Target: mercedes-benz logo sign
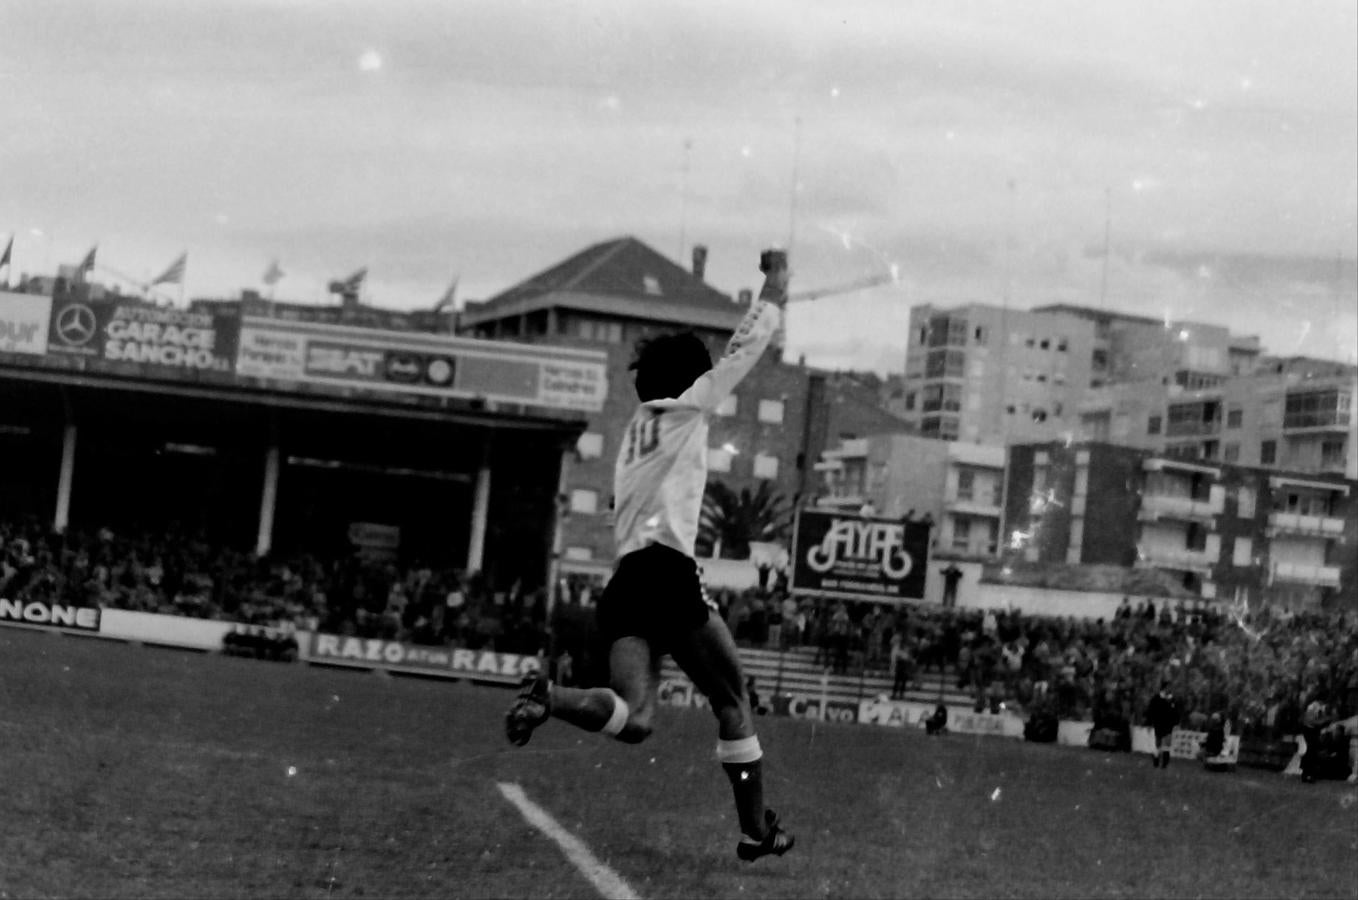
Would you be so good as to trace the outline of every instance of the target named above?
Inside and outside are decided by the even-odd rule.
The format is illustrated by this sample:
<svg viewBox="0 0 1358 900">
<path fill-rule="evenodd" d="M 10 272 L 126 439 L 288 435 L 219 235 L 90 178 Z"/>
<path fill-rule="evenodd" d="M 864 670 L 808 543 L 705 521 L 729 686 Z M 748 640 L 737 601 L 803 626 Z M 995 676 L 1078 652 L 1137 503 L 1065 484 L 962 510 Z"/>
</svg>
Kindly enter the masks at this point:
<svg viewBox="0 0 1358 900">
<path fill-rule="evenodd" d="M 59 313 L 55 325 L 57 335 L 63 343 L 72 346 L 82 346 L 94 338 L 97 326 L 95 314 L 91 308 L 82 304 L 73 304 L 66 307 Z"/>
</svg>

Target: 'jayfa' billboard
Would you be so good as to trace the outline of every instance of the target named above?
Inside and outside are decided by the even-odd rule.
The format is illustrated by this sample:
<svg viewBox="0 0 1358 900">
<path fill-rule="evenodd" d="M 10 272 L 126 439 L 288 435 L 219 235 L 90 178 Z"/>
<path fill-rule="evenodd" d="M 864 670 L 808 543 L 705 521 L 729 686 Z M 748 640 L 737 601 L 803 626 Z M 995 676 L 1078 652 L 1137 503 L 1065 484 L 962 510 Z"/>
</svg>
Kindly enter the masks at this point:
<svg viewBox="0 0 1358 900">
<path fill-rule="evenodd" d="M 855 599 L 901 600 L 922 598 L 924 592 L 930 527 L 926 523 L 870 517 L 824 509 L 807 508 L 798 511 L 794 539 L 792 587 L 795 592 L 815 596 L 837 596 Z"/>
</svg>

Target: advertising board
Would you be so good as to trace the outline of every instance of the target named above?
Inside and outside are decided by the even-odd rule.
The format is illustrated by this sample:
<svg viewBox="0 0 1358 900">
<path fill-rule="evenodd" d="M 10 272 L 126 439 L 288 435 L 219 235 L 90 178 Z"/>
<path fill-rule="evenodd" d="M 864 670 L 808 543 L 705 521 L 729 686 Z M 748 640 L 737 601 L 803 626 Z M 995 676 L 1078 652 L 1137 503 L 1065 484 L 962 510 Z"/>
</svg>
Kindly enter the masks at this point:
<svg viewBox="0 0 1358 900">
<path fill-rule="evenodd" d="M 593 412 L 601 410 L 607 389 L 605 355 L 599 352 L 478 340 L 412 332 L 387 332 L 317 323 L 283 322 L 246 316 L 240 330 L 234 369 L 238 375 L 266 380 L 354 388 L 382 393 L 467 398 Z"/>
<path fill-rule="evenodd" d="M 791 587 L 795 593 L 813 596 L 832 596 L 860 600 L 873 599 L 887 601 L 923 598 L 929 541 L 929 526 L 924 523 L 864 516 L 825 509 L 805 508 L 798 511 L 794 535 Z"/>
<path fill-rule="evenodd" d="M 51 297 L 0 291 L 0 352 L 40 356 L 46 353 L 51 315 Z"/>
<path fill-rule="evenodd" d="M 67 628 L 82 631 L 99 632 L 101 611 L 98 607 L 73 606 L 37 600 L 15 600 L 0 598 L 0 622 L 42 627 Z"/>
<path fill-rule="evenodd" d="M 238 320 L 230 317 L 137 303 L 63 299 L 52 302 L 47 344 L 48 354 L 114 363 L 129 363 L 149 367 L 159 375 L 175 372 L 207 371 L 230 373 L 237 354 Z"/>
<path fill-rule="evenodd" d="M 298 632 L 297 637 L 300 659 L 307 662 L 412 672 L 517 684 L 525 675 L 539 672 L 540 664 L 538 657 L 512 653 L 422 645 L 388 640 L 305 632 Z"/>
</svg>

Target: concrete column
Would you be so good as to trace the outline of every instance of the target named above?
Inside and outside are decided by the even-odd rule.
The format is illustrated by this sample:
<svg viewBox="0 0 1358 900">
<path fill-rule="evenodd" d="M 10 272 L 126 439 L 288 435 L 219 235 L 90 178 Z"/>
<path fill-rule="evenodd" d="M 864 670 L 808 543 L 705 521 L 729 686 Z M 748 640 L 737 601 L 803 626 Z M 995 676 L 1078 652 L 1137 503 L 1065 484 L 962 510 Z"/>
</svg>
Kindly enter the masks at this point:
<svg viewBox="0 0 1358 900">
<path fill-rule="evenodd" d="M 63 533 L 68 526 L 73 480 L 77 432 L 76 425 L 67 423 L 63 432 L 62 450 L 53 527 L 59 533 Z"/>
<path fill-rule="evenodd" d="M 546 612 L 549 640 L 549 651 L 554 652 L 554 635 L 550 630 L 556 599 L 557 582 L 560 576 L 560 562 L 562 554 L 564 517 L 562 512 L 563 500 L 567 483 L 568 465 L 573 444 L 563 441 L 559 462 L 557 490 L 552 500 L 551 517 L 552 538 L 549 549 L 546 571 L 546 583 L 547 593 Z"/>
<path fill-rule="evenodd" d="M 486 533 L 491 484 L 490 453 L 490 439 L 488 434 L 484 442 L 482 460 L 476 476 L 466 568 L 468 572 L 479 571 L 483 568 Z"/>
<path fill-rule="evenodd" d="M 255 552 L 259 556 L 264 556 L 271 551 L 281 459 L 280 449 L 276 438 L 272 438 L 265 452 L 265 463 L 257 537 Z"/>
</svg>

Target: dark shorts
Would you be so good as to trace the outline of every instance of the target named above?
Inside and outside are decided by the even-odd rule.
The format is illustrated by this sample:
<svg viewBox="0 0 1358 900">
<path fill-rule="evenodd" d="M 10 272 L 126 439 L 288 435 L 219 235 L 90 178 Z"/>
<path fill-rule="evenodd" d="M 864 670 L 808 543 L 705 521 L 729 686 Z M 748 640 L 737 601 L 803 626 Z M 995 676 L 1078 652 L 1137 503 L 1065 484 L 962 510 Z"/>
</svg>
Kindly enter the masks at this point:
<svg viewBox="0 0 1358 900">
<path fill-rule="evenodd" d="M 700 578 L 700 571 L 694 559 L 672 548 L 656 543 L 623 556 L 598 602 L 598 622 L 601 635 L 609 645 L 621 637 L 639 637 L 647 640 L 655 651 L 666 652 L 669 641 L 675 634 L 689 632 L 704 625 L 716 606 L 707 595 Z"/>
</svg>

